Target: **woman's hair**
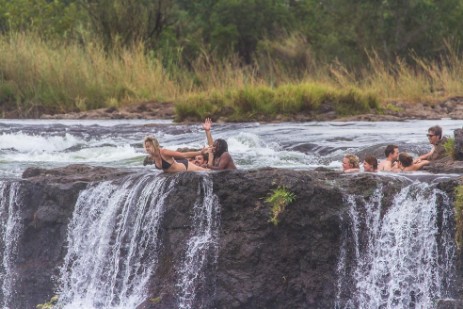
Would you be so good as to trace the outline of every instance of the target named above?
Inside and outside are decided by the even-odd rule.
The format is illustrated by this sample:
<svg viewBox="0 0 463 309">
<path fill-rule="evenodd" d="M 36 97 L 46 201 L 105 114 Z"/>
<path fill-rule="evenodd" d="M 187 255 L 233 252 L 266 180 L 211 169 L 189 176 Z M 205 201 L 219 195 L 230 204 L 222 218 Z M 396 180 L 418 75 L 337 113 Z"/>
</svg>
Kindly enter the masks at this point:
<svg viewBox="0 0 463 309">
<path fill-rule="evenodd" d="M 216 157 L 220 157 L 224 152 L 228 152 L 228 146 L 227 142 L 223 139 L 216 139 L 215 141 L 217 144 L 215 152 Z"/>
<path fill-rule="evenodd" d="M 378 162 L 377 158 L 371 155 L 367 155 L 364 160 L 366 162 L 373 167 L 373 168 L 375 171 L 378 167 Z"/>
<path fill-rule="evenodd" d="M 359 168 L 359 159 L 356 155 L 350 154 L 346 154 L 344 157 L 348 159 L 349 163 L 351 166 L 351 168 Z"/>
<path fill-rule="evenodd" d="M 400 153 L 398 158 L 400 163 L 401 163 L 403 167 L 408 167 L 412 165 L 413 163 L 413 157 L 406 153 Z"/>
<path fill-rule="evenodd" d="M 153 136 L 147 136 L 144 138 L 144 142 L 143 145 L 146 151 L 146 145 L 145 147 L 146 142 L 147 142 L 151 143 L 154 147 L 155 149 L 159 149 L 160 147 L 158 140 Z"/>
</svg>

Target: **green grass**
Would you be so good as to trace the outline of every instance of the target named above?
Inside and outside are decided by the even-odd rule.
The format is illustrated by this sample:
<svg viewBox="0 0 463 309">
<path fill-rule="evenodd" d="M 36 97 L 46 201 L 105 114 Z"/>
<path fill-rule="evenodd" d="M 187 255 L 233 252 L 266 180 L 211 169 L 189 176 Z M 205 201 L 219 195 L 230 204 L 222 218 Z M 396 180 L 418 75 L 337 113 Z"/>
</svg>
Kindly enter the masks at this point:
<svg viewBox="0 0 463 309">
<path fill-rule="evenodd" d="M 449 157 L 455 160 L 455 139 L 449 137 L 443 145 L 444 148 L 446 152 Z"/>
<path fill-rule="evenodd" d="M 38 309 L 51 309 L 55 306 L 59 299 L 60 298 L 56 295 L 52 297 L 49 302 L 43 304 L 39 304 L 35 307 Z"/>
<path fill-rule="evenodd" d="M 458 250 L 460 251 L 462 247 L 463 241 L 463 185 L 460 185 L 455 188 L 454 216 L 456 225 L 455 232 L 455 241 L 457 245 Z"/>
<path fill-rule="evenodd" d="M 337 117 L 367 113 L 376 113 L 396 108 L 388 103 L 397 99 L 411 105 L 417 102 L 434 102 L 463 93 L 463 57 L 449 50 L 448 56 L 435 60 L 414 59 L 411 64 L 399 59 L 394 63 L 386 63 L 373 53 L 365 67 L 355 69 L 355 73 L 339 64 L 333 65 L 312 62 L 310 71 L 302 71 L 291 57 L 297 57 L 297 40 L 285 47 L 288 61 L 278 62 L 270 57 L 257 58 L 254 65 L 243 66 L 237 58 L 217 59 L 212 55 L 204 55 L 186 66 L 177 59 L 163 59 L 154 52 L 145 50 L 143 44 L 107 52 L 97 42 L 62 42 L 41 40 L 35 33 L 7 33 L 0 36 L 0 107 L 3 112 L 15 110 L 25 117 L 33 111 L 56 112 L 63 113 L 109 107 L 116 107 L 148 101 L 174 102 L 177 121 L 188 120 L 201 121 L 206 117 L 221 117 L 228 121 L 271 120 L 281 115 L 315 115 L 333 111 Z"/>
<path fill-rule="evenodd" d="M 220 94 L 216 92 L 192 94 L 184 99 L 179 99 L 176 105 L 176 119 L 180 121 L 193 118 L 199 121 L 207 117 L 217 118 L 222 116 L 238 120 L 251 119 L 257 116 L 271 119 L 281 114 L 288 115 L 319 113 L 322 106 L 330 108 L 339 116 L 352 115 L 364 113 L 375 112 L 380 108 L 379 98 L 373 94 L 356 88 L 340 89 L 324 84 L 303 82 L 296 84 L 287 84 L 273 88 L 268 86 L 246 87 L 234 91 L 230 90 Z"/>
<path fill-rule="evenodd" d="M 296 199 L 296 195 L 292 192 L 290 192 L 287 188 L 283 187 L 278 187 L 277 189 L 273 190 L 265 200 L 265 201 L 271 205 L 271 215 L 270 220 L 274 225 L 278 225 L 279 221 L 279 217 L 281 213 L 283 213 L 287 206 L 292 203 Z"/>
</svg>

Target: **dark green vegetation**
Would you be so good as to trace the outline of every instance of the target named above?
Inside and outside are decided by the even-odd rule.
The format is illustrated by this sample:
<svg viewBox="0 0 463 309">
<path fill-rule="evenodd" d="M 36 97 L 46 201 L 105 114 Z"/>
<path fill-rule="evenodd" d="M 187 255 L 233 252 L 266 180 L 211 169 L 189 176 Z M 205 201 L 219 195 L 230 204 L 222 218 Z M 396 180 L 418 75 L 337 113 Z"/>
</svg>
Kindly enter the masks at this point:
<svg viewBox="0 0 463 309">
<path fill-rule="evenodd" d="M 278 114 L 317 113 L 323 104 L 329 104 L 339 116 L 378 110 L 378 104 L 395 98 L 411 102 L 436 100 L 459 94 L 463 91 L 461 48 L 457 43 L 463 40 L 463 0 L 371 1 L 336 0 L 328 1 L 302 0 L 224 0 L 212 1 L 156 0 L 152 1 L 106 0 L 0 0 L 0 107 L 3 115 L 15 110 L 19 116 L 29 116 L 46 112 L 82 111 L 102 107 L 112 107 L 149 100 L 177 102 L 177 119 L 222 114 L 230 119 L 245 120 L 258 114 L 271 118 Z"/>
</svg>

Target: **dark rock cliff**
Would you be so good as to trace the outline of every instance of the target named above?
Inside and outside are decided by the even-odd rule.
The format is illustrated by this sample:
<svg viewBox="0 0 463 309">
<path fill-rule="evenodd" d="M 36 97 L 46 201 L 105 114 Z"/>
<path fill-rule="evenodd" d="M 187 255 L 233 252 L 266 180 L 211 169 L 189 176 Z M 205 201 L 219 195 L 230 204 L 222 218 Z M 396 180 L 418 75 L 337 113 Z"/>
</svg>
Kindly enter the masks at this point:
<svg viewBox="0 0 463 309">
<path fill-rule="evenodd" d="M 369 174 L 345 175 L 330 171 L 302 171 L 270 169 L 244 171 L 230 171 L 211 173 L 214 186 L 214 194 L 218 197 L 221 207 L 217 264 L 206 270 L 209 278 L 203 286 L 199 288 L 197 298 L 212 308 L 334 308 L 337 277 L 336 270 L 342 231 L 346 226 L 346 210 L 344 199 L 346 193 L 355 194 L 368 198 L 379 184 L 383 185 L 385 208 L 407 180 Z M 102 168 L 93 168 L 81 165 L 52 170 L 30 169 L 24 173 L 19 196 L 22 231 L 19 238 L 15 266 L 17 274 L 14 284 L 14 301 L 11 308 L 35 308 L 35 304 L 47 302 L 56 292 L 59 270 L 66 252 L 66 232 L 79 192 L 93 181 L 120 179 L 133 172 Z M 160 175 L 156 177 L 176 177 L 177 184 L 173 194 L 168 195 L 163 222 L 160 232 L 161 248 L 157 270 L 150 283 L 149 298 L 140 308 L 176 308 L 175 297 L 178 272 L 177 266 L 191 229 L 191 215 L 201 174 L 185 173 L 180 175 Z M 280 216 L 277 226 L 270 222 L 271 207 L 265 200 L 273 190 L 283 186 L 296 195 L 295 199 Z M 441 183 L 442 189 L 452 194 L 456 181 L 451 180 Z"/>
</svg>

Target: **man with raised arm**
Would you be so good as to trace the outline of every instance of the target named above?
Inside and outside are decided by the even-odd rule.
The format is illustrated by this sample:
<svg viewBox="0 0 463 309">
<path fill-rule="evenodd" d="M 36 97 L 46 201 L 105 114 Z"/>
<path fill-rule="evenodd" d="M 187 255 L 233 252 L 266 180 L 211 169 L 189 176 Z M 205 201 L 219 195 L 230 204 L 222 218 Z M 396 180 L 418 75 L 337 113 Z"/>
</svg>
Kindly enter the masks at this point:
<svg viewBox="0 0 463 309">
<path fill-rule="evenodd" d="M 209 147 L 209 159 L 207 164 L 207 168 L 214 170 L 232 170 L 237 169 L 232 158 L 228 151 L 228 145 L 226 141 L 222 139 L 218 139 L 214 141 L 211 134 L 211 130 L 212 122 L 210 118 L 206 118 L 206 119 L 203 125 L 203 128 L 205 131 Z"/>
</svg>

